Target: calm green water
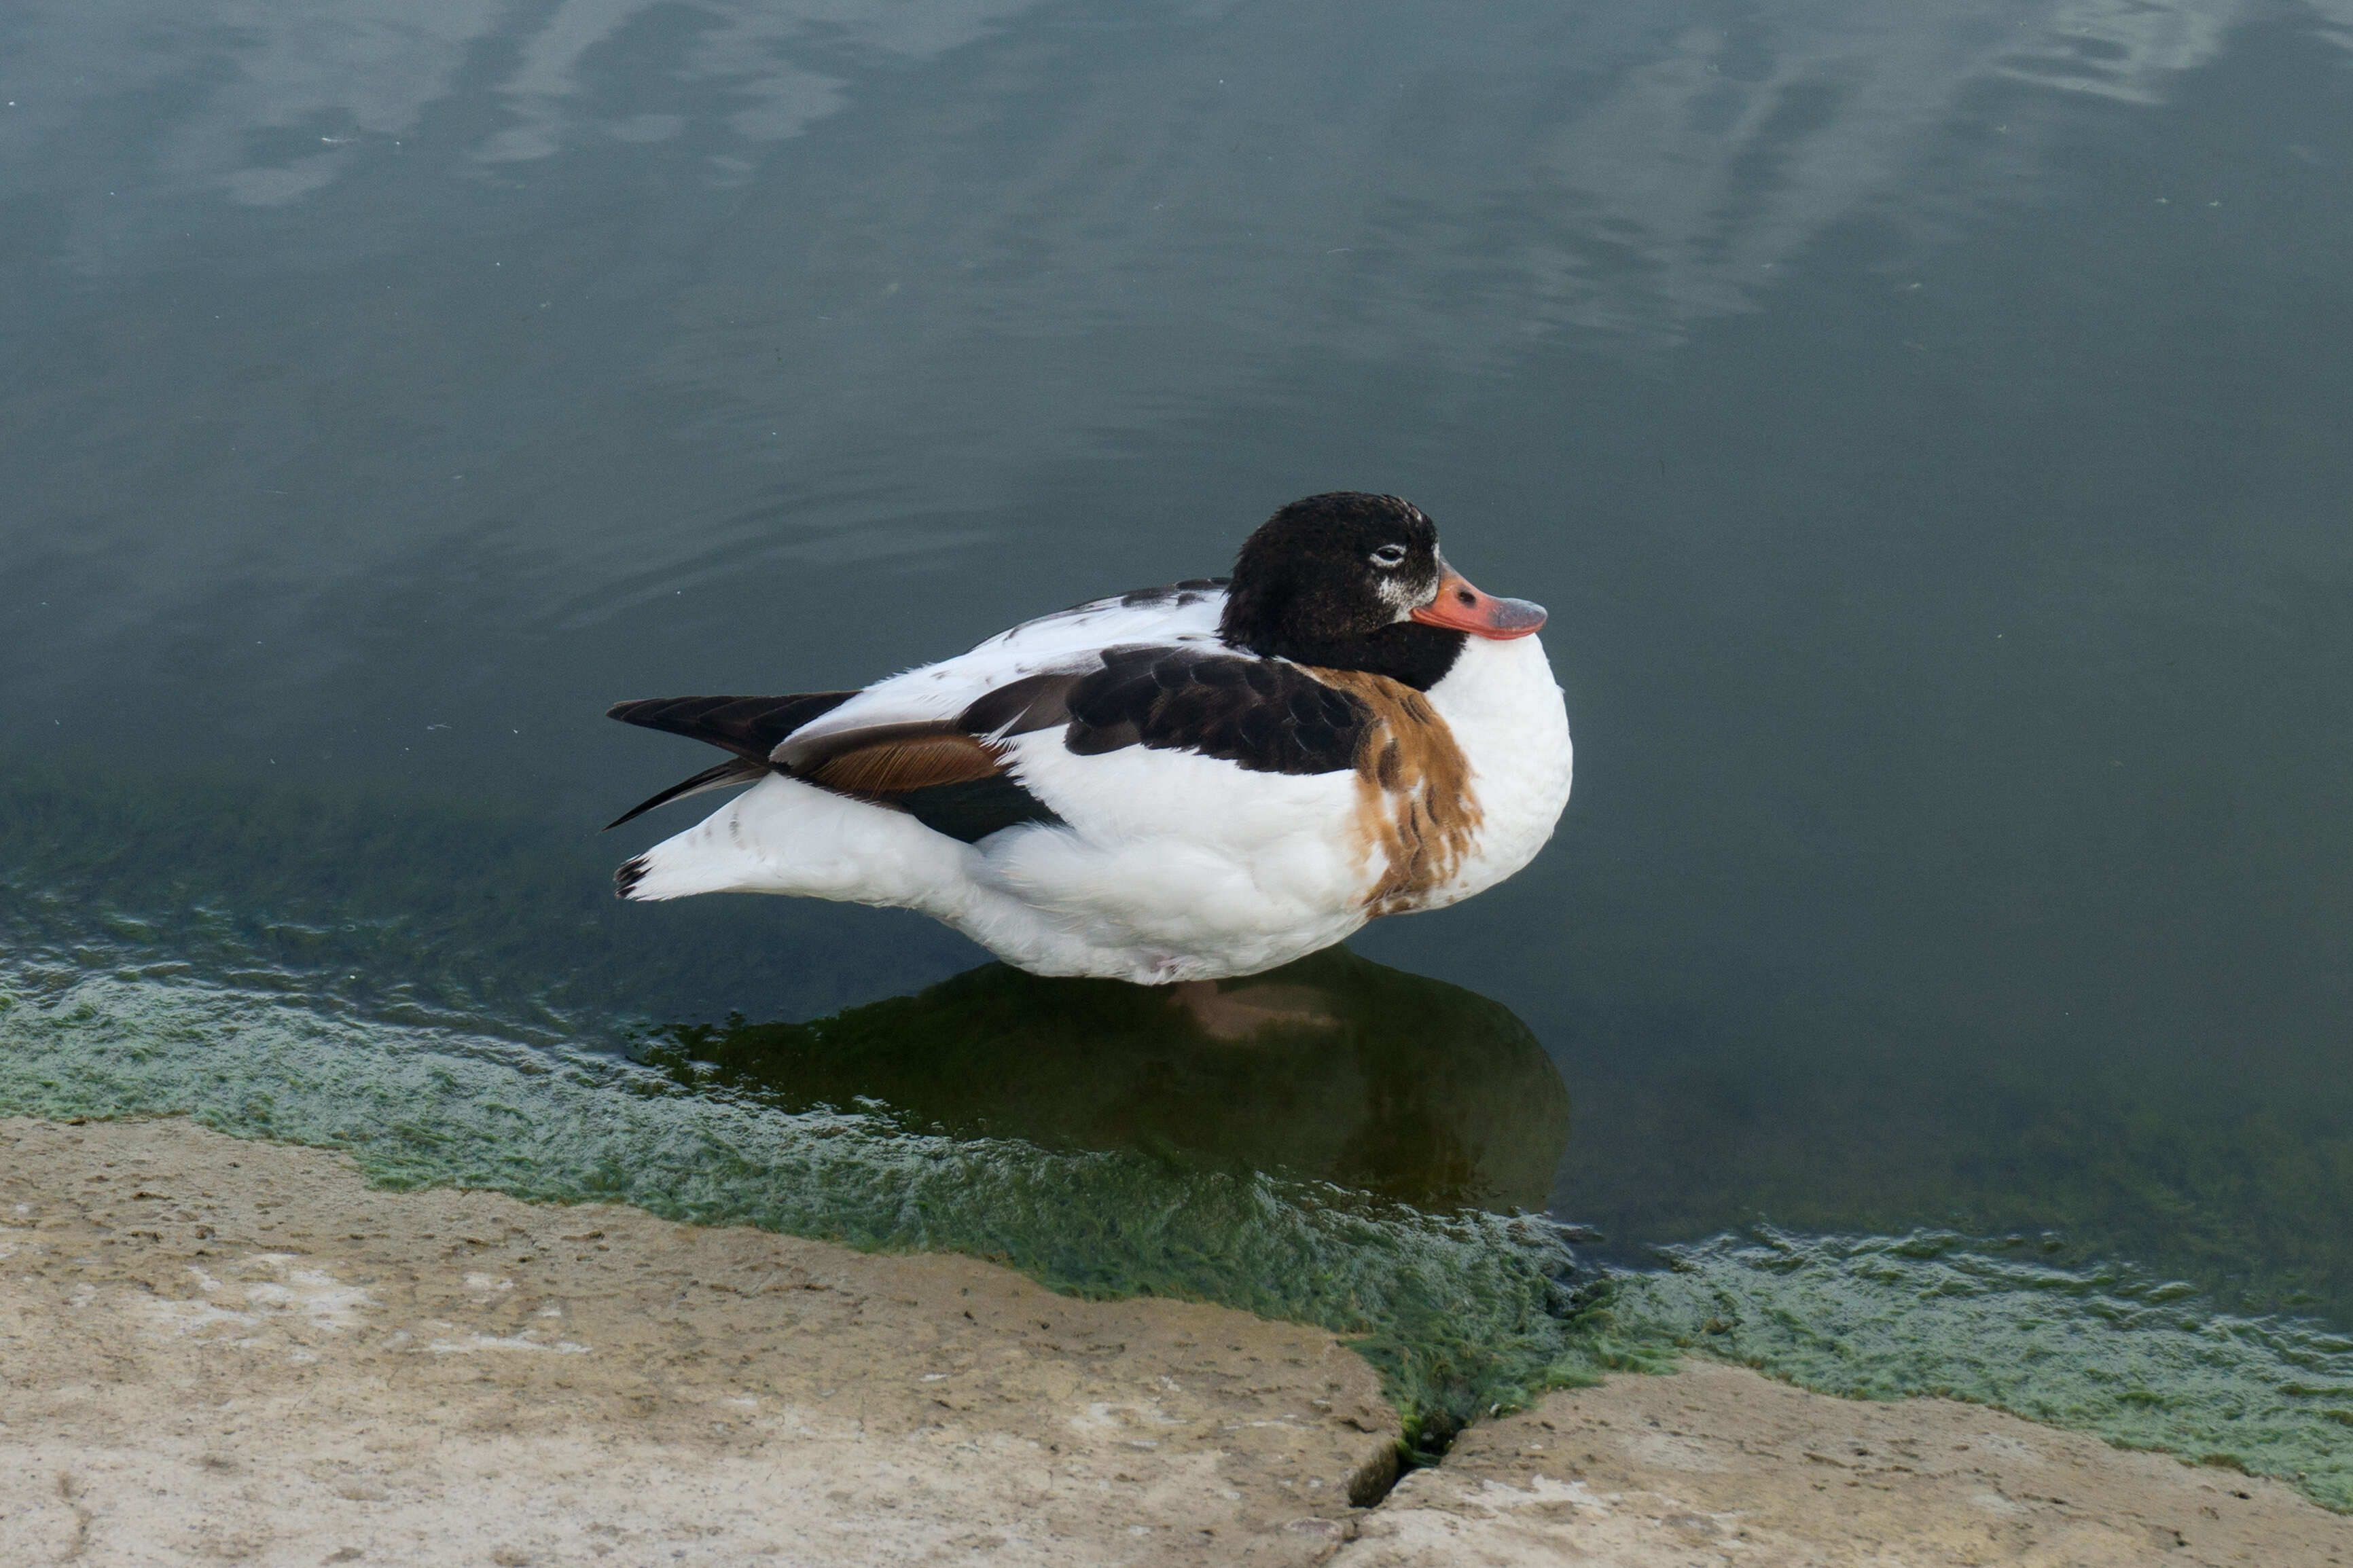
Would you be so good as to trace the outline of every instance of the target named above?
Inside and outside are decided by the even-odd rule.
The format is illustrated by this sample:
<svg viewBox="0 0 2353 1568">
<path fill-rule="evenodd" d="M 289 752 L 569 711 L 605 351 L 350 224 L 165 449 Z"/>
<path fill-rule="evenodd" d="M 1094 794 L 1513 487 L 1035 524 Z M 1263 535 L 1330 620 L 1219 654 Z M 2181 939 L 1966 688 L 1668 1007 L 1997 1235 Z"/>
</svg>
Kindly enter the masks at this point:
<svg viewBox="0 0 2353 1568">
<path fill-rule="evenodd" d="M 0 32 L 0 1105 L 96 1114 L 186 1110 L 241 1132 L 347 1143 L 379 1173 L 1007 1257 L 1068 1288 L 1177 1289 L 1343 1327 L 1440 1426 L 1514 1391 L 1691 1341 L 1852 1393 L 1941 1389 L 2286 1475 L 2353 1507 L 2353 11 L 2327 3 L 1418 6 L 566 0 L 311 7 L 31 0 Z M 1343 485 L 1413 496 L 1483 586 L 1546 602 L 1582 766 L 1556 844 L 1512 885 L 1451 911 L 1386 923 L 1288 977 L 1329 1021 L 1242 1048 L 1194 1037 L 1146 995 L 1029 981 L 912 916 L 765 900 L 622 909 L 606 875 L 691 806 L 600 839 L 591 829 L 702 759 L 598 716 L 621 696 L 850 686 L 1093 593 L 1213 571 L 1276 503 Z"/>
</svg>

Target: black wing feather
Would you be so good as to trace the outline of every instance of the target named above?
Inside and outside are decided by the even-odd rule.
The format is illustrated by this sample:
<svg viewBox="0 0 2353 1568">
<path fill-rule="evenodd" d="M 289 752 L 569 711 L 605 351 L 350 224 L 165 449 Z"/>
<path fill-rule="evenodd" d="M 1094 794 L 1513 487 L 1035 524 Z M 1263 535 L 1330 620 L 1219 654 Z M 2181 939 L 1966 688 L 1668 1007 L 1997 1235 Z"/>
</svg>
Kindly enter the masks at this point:
<svg viewBox="0 0 2353 1568">
<path fill-rule="evenodd" d="M 1302 668 L 1286 662 L 1190 647 L 1151 646 L 1107 648 L 1103 668 L 1073 681 L 1062 701 L 1071 715 L 1064 743 L 1077 755 L 1097 755 L 1138 744 L 1154 749 L 1191 751 L 1236 763 L 1250 771 L 1311 774 L 1350 769 L 1374 715 L 1359 699 L 1324 684 Z"/>
<path fill-rule="evenodd" d="M 1070 695 L 1084 677 L 1068 672 L 1048 672 L 1019 679 L 990 691 L 970 704 L 955 721 L 964 731 L 978 736 L 988 737 L 1026 733 L 1066 723 L 1071 720 Z"/>
<path fill-rule="evenodd" d="M 984 778 L 926 786 L 898 795 L 889 803 L 911 815 L 931 830 L 972 844 L 1005 828 L 1030 823 L 1062 826 L 1064 820 L 1009 775 L 999 772 Z"/>
<path fill-rule="evenodd" d="M 606 830 L 619 826 L 649 811 L 681 798 L 705 791 L 754 782 L 770 771 L 765 764 L 755 764 L 741 758 L 731 758 L 664 790 L 643 802 L 606 826 Z"/>
<path fill-rule="evenodd" d="M 705 742 L 765 764 L 775 747 L 795 731 L 847 700 L 855 692 L 839 691 L 763 697 L 699 696 L 624 701 L 607 710 L 609 718 Z"/>
</svg>

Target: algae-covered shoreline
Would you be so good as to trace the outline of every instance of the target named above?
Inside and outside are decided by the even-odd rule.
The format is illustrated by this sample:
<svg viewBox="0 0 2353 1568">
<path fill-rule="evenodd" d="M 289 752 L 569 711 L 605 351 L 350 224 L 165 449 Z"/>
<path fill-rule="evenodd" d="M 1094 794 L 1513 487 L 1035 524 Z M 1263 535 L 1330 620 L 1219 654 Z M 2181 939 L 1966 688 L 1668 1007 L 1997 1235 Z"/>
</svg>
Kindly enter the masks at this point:
<svg viewBox="0 0 2353 1568">
<path fill-rule="evenodd" d="M 675 1220 L 746 1226 L 889 1251 L 943 1250 L 997 1259 L 1060 1290 L 1097 1299 L 1146 1294 L 1212 1302 L 1345 1336 L 1378 1372 L 1419 1448 L 1433 1452 L 1464 1420 L 1696 1345 L 1829 1391 L 1873 1395 L 1940 1394 L 1989 1404 L 2118 1440 L 2283 1476 L 2333 1507 L 2353 1504 L 2353 1462 L 2340 1438 L 2353 1344 L 2313 1324 L 2229 1317 L 2128 1270 L 2077 1271 L 1984 1250 L 1955 1235 L 1825 1239 L 1771 1235 L 1683 1250 L 1672 1268 L 1599 1279 L 1553 1223 L 1470 1209 L 1435 1214 L 1335 1186 L 1101 1151 L 1045 1150 L 1018 1139 L 923 1133 L 857 1110 L 780 1109 L 750 1091 L 617 1059 L 438 1027 L 342 1017 L 271 994 L 62 966 L 16 973 L 0 1025 L 0 1110 L 50 1118 L 185 1115 L 227 1132 L 346 1151 L 373 1180 L 395 1188 L 466 1186 L 537 1201 L 625 1203 Z"/>
<path fill-rule="evenodd" d="M 1599 1556 L 1628 1568 L 1671 1568 L 1721 1556 L 1767 1568 L 1855 1568 L 1885 1561 L 2049 1561 L 2127 1568 L 2155 1549 L 2185 1564 L 2353 1563 L 2353 1525 L 2273 1483 L 2106 1446 L 1952 1401 L 1826 1399 L 1702 1359 L 1672 1375 L 1622 1374 L 1470 1426 L 1442 1461 L 1389 1486 L 1400 1429 L 1368 1366 L 1330 1333 L 1192 1302 L 1060 1298 L 1000 1267 L 949 1255 L 882 1256 L 742 1227 L 689 1226 L 609 1204 L 539 1205 L 449 1188 L 387 1194 L 337 1152 L 236 1140 L 174 1118 L 101 1123 L 0 1120 L 0 1535 L 13 1563 L 137 1562 L 614 1563 L 1336 1563 L 1341 1568 L 1512 1568 Z"/>
</svg>

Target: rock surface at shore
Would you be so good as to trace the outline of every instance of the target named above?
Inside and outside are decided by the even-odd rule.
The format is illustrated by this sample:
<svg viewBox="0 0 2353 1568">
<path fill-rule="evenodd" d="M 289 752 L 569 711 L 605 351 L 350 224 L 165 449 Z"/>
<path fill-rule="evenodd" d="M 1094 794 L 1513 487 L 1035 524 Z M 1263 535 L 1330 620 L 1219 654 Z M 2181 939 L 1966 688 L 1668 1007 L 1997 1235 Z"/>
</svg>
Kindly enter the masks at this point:
<svg viewBox="0 0 2353 1568">
<path fill-rule="evenodd" d="M 0 1121 L 0 1561 L 14 1563 L 998 1563 L 1621 1564 L 2231 1563 L 2353 1565 L 2353 1525 L 2274 1484 L 2107 1447 L 1946 1401 L 1873 1405 L 1821 1398 L 1715 1365 L 1569 1392 L 1465 1434 L 1443 1467 L 1412 1474 L 1379 1504 L 1398 1429 L 1368 1367 L 1328 1333 L 1193 1303 L 1071 1300 L 992 1265 L 950 1256 L 884 1257 L 753 1230 L 679 1226 L 627 1208 L 531 1206 L 490 1193 L 381 1191 L 336 1153 L 236 1141 L 179 1121 L 79 1125 Z"/>
<path fill-rule="evenodd" d="M 2353 1564 L 2353 1521 L 2325 1511 L 2282 1484 L 2136 1452 L 1955 1401 L 1930 1399 L 1882 1403 L 1832 1399 L 1772 1382 L 1745 1369 L 1695 1360 L 1672 1377 L 1613 1377 L 1601 1388 L 1555 1393 L 1530 1410 L 1466 1430 L 1440 1467 L 1407 1474 L 1337 1559 L 1341 1568 L 1528 1568 L 1565 1563 L 1665 1568 L 1723 1563 L 1820 1568 L 2133 1568 L 2168 1563 L 2183 1568 L 2319 1568 Z"/>
</svg>

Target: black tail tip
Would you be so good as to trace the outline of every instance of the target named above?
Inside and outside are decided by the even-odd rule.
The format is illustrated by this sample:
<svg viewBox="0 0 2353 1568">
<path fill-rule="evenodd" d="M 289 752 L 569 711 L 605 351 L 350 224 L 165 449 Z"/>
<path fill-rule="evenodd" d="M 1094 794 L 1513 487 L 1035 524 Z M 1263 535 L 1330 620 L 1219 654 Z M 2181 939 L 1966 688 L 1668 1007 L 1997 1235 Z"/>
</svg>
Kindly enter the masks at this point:
<svg viewBox="0 0 2353 1568">
<path fill-rule="evenodd" d="M 649 869 L 646 857 L 640 856 L 630 859 L 619 867 L 615 875 L 616 896 L 625 900 L 630 898 Z"/>
</svg>

